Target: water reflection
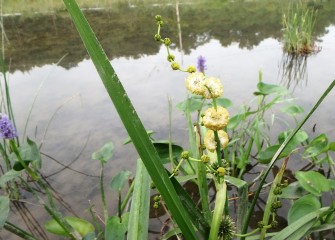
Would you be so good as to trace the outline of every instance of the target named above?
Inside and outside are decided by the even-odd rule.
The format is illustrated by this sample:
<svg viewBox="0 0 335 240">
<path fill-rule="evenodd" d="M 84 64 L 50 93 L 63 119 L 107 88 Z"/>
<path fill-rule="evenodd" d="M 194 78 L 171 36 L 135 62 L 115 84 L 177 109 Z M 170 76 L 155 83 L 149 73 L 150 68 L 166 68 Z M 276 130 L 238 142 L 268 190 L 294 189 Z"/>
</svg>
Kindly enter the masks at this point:
<svg viewBox="0 0 335 240">
<path fill-rule="evenodd" d="M 154 16 L 158 13 L 163 16 L 168 24 L 164 28 L 163 34 L 172 38 L 173 42 L 178 42 L 178 36 L 183 38 L 182 48 L 186 54 L 213 39 L 217 39 L 222 46 L 229 46 L 233 43 L 237 43 L 240 48 L 251 49 L 261 43 L 264 39 L 271 38 L 279 40 L 281 36 L 281 15 L 285 8 L 283 1 L 266 2 L 262 1 L 241 1 L 237 2 L 231 1 L 196 1 L 191 4 L 186 2 L 178 4 L 178 14 L 176 14 L 176 5 L 172 4 L 149 5 L 141 4 L 134 7 L 128 4 L 115 4 L 111 9 L 99 9 L 92 11 L 85 11 L 85 15 L 96 33 L 110 59 L 122 57 L 138 58 L 144 55 L 156 55 L 160 48 L 151 41 L 155 27 Z M 8 41 L 5 45 L 6 58 L 12 73 L 16 70 L 26 71 L 34 67 L 57 62 L 63 55 L 68 55 L 60 65 L 68 69 L 76 65 L 88 56 L 67 12 L 58 11 L 53 13 L 45 14 L 10 16 L 4 17 L 3 23 Z M 326 33 L 326 27 L 335 22 L 335 2 L 327 1 L 322 3 L 315 29 L 315 34 L 318 38 Z M 180 21 L 178 26 L 178 17 Z M 178 34 L 182 31 L 182 35 Z"/>
<path fill-rule="evenodd" d="M 303 84 L 307 85 L 308 80 L 308 76 L 307 65 L 308 57 L 307 55 L 299 56 L 301 55 L 283 54 L 283 56 L 280 65 L 280 69 L 281 83 L 288 88 L 290 88 L 294 90 L 297 86 L 302 86 Z"/>
</svg>

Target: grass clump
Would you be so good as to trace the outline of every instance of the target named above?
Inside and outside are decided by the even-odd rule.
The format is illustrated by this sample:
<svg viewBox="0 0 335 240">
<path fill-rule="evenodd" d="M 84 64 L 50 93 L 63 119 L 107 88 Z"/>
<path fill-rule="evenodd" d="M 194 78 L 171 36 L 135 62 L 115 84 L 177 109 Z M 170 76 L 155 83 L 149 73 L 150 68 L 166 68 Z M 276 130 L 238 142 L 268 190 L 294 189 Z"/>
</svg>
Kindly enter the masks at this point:
<svg viewBox="0 0 335 240">
<path fill-rule="evenodd" d="M 292 3 L 290 9 L 287 14 L 284 13 L 282 18 L 283 32 L 283 37 L 284 51 L 290 54 L 297 55 L 305 55 L 317 52 L 318 50 L 315 44 L 313 37 L 313 31 L 315 24 L 317 14 L 317 10 L 304 4 L 304 3 L 300 1 L 296 3 Z"/>
</svg>

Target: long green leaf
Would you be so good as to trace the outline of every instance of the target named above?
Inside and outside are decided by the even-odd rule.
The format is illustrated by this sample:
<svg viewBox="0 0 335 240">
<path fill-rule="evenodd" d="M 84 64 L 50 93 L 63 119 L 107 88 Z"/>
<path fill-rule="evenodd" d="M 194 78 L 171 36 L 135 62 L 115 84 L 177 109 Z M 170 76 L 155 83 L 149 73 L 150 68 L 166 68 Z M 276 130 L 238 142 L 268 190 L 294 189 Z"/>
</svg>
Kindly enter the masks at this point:
<svg viewBox="0 0 335 240">
<path fill-rule="evenodd" d="M 303 236 L 305 236 L 309 229 L 323 216 L 334 210 L 332 210 L 328 207 L 325 207 L 308 214 L 291 224 L 282 230 L 277 234 L 269 240 L 291 240 L 302 239 Z"/>
<path fill-rule="evenodd" d="M 193 227 L 186 211 L 178 197 L 154 147 L 149 138 L 146 131 L 126 93 L 120 81 L 110 63 L 105 53 L 83 14 L 79 8 L 75 0 L 63 0 L 70 15 L 83 41 L 88 52 L 113 103 L 139 155 L 147 169 L 152 179 L 163 198 L 174 219 L 183 233 L 186 239 L 195 239 L 197 238 Z"/>
<path fill-rule="evenodd" d="M 130 212 L 130 216 L 128 226 L 128 239 L 137 240 L 148 239 L 148 223 L 149 219 L 150 199 L 150 177 L 141 160 L 139 159 L 137 163 L 137 167 L 135 181 L 134 189 L 131 207 Z"/>
</svg>

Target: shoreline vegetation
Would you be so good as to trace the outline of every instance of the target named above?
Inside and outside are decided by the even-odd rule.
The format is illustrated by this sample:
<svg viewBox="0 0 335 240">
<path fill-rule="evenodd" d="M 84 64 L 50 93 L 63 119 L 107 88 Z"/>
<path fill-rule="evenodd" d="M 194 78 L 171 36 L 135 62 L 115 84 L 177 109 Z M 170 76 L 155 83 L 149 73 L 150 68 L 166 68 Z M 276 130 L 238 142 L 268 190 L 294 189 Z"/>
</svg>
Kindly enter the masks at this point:
<svg viewBox="0 0 335 240">
<path fill-rule="evenodd" d="M 281 42 L 283 33 L 278 30 L 282 28 L 281 21 L 284 10 L 280 2 L 266 3 L 262 1 L 234 3 L 228 2 L 208 1 L 208 4 L 198 0 L 194 6 L 188 5 L 184 7 L 180 6 L 181 27 L 183 43 L 183 50 L 186 55 L 199 46 L 204 44 L 210 39 L 217 39 L 222 46 L 228 46 L 234 43 L 238 43 L 239 48 L 251 49 L 261 43 L 264 39 L 274 38 Z M 9 73 L 16 70 L 28 71 L 34 66 L 40 66 L 57 62 L 62 57 L 67 54 L 61 63 L 62 67 L 68 69 L 76 65 L 88 56 L 66 11 L 51 13 L 3 17 L 3 25 L 6 36 L 4 44 L 6 55 L 6 65 L 10 64 Z M 154 55 L 159 52 L 160 46 L 151 44 L 151 20 L 155 12 L 159 12 L 166 17 L 168 24 L 166 30 L 173 40 L 178 38 L 177 22 L 175 18 L 175 5 L 168 1 L 166 7 L 160 7 L 141 5 L 135 8 L 122 1 L 118 4 L 114 2 L 116 8 L 91 11 L 84 11 L 86 16 L 104 48 L 109 59 L 122 57 L 137 58 L 144 55 Z M 316 40 L 327 33 L 327 26 L 335 24 L 335 1 L 323 2 L 318 12 L 318 18 L 315 24 L 313 34 Z M 203 21 L 200 9 L 210 12 L 215 21 Z M 112 47 L 122 45 L 122 48 Z M 7 1 L 3 4 L 12 3 Z"/>
</svg>

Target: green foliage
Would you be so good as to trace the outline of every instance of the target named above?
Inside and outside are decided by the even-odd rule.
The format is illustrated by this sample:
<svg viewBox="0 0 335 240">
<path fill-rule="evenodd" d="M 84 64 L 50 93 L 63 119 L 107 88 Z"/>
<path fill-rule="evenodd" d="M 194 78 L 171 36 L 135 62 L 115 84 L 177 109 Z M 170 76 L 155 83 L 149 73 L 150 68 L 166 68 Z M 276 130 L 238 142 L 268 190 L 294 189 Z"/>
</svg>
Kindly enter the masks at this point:
<svg viewBox="0 0 335 240">
<path fill-rule="evenodd" d="M 150 208 L 150 177 L 141 160 L 137 160 L 137 170 L 135 179 L 135 183 L 130 212 L 128 227 L 128 234 L 127 232 L 128 239 L 139 240 L 144 239 L 148 239 L 149 212 Z"/>
<path fill-rule="evenodd" d="M 308 214 L 313 212 L 321 208 L 321 204 L 317 197 L 314 196 L 310 194 L 302 197 L 295 201 L 289 210 L 287 220 L 288 218 L 288 225 L 290 225 L 301 218 L 302 218 Z"/>
<path fill-rule="evenodd" d="M 130 175 L 131 175 L 131 172 L 127 171 L 120 171 L 117 175 L 113 177 L 110 183 L 111 190 L 112 189 L 116 191 L 121 191 L 123 188 L 125 184 L 128 180 Z"/>
<path fill-rule="evenodd" d="M 105 235 L 105 239 L 113 240 L 117 240 L 124 239 L 125 233 L 127 232 L 129 219 L 129 214 L 127 211 L 121 218 L 117 216 L 112 216 L 112 217 L 108 219 L 106 226 Z"/>
<path fill-rule="evenodd" d="M 10 204 L 10 200 L 8 196 L 0 196 L 0 230 L 4 228 L 2 227 L 5 225 L 5 221 L 6 223 L 8 217 Z"/>
<path fill-rule="evenodd" d="M 93 225 L 89 222 L 83 219 L 82 219 L 75 217 L 67 216 L 63 218 L 69 224 L 83 237 L 90 233 L 95 231 L 95 229 Z M 44 226 L 47 231 L 54 234 L 61 236 L 70 236 L 68 233 L 56 220 L 52 219 L 52 220 L 47 221 Z"/>
<path fill-rule="evenodd" d="M 300 185 L 307 191 L 311 193 L 316 196 L 321 196 L 322 192 L 327 192 L 331 190 L 332 188 L 332 184 L 334 180 L 327 179 L 325 176 L 319 173 L 314 171 L 310 171 L 306 172 L 299 171 L 295 173 L 295 176 L 299 182 Z"/>
<path fill-rule="evenodd" d="M 302 1 L 297 1 L 297 3 L 292 3 L 291 8 L 288 13 L 284 14 L 282 18 L 283 26 L 283 34 L 284 50 L 289 53 L 295 55 L 303 55 L 313 53 L 317 50 L 314 44 L 313 33 L 317 12 L 318 11 L 312 8 L 308 8 Z"/>
<path fill-rule="evenodd" d="M 111 159 L 113 155 L 114 148 L 114 144 L 112 142 L 108 142 L 110 143 L 107 143 L 97 151 L 92 154 L 92 159 L 94 160 L 98 160 L 102 162 L 103 163 L 105 163 Z"/>
</svg>

